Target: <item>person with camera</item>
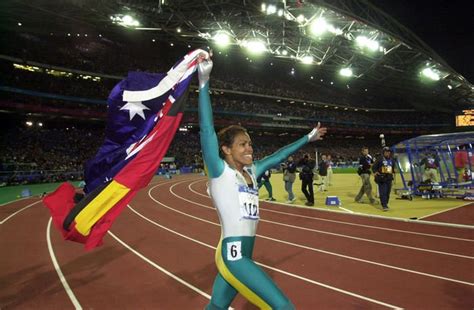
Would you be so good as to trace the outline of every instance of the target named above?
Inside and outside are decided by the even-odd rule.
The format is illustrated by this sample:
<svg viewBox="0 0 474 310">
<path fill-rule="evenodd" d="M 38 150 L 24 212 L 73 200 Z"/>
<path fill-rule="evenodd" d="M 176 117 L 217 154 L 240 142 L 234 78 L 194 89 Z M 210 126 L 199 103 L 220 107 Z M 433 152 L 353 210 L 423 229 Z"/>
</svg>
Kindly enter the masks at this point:
<svg viewBox="0 0 474 310">
<path fill-rule="evenodd" d="M 391 189 L 394 178 L 395 164 L 391 151 L 389 147 L 384 147 L 382 151 L 382 157 L 376 161 L 372 168 L 373 173 L 374 171 L 374 179 L 378 186 L 381 204 L 384 212 L 389 210 L 388 203 L 389 202 Z"/>
<path fill-rule="evenodd" d="M 362 181 L 362 185 L 359 192 L 355 198 L 355 202 L 362 203 L 361 199 L 364 194 L 366 194 L 371 204 L 375 204 L 376 202 L 372 195 L 372 188 L 370 180 L 371 167 L 374 162 L 373 158 L 369 153 L 368 147 L 364 146 L 361 150 L 362 155 L 359 159 L 359 164 L 358 173 Z"/>
<path fill-rule="evenodd" d="M 314 200 L 313 181 L 314 175 L 313 170 L 315 166 L 315 162 L 307 152 L 297 166 L 301 166 L 301 171 L 299 175 L 300 180 L 302 181 L 302 185 L 301 189 L 307 200 L 305 204 L 307 206 L 314 206 Z"/>
<path fill-rule="evenodd" d="M 282 163 L 283 174 L 283 178 L 285 186 L 285 190 L 288 194 L 288 199 L 285 203 L 292 203 L 296 200 L 295 196 L 293 192 L 293 183 L 295 182 L 296 176 L 296 170 L 297 168 L 292 156 L 289 156 L 286 163 Z"/>
</svg>

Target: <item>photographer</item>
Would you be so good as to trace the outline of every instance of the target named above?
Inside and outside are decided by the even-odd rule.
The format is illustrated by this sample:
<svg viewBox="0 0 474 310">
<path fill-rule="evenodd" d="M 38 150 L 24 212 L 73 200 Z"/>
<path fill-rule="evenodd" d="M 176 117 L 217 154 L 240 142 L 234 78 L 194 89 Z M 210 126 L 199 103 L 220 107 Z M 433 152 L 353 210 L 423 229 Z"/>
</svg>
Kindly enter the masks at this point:
<svg viewBox="0 0 474 310">
<path fill-rule="evenodd" d="M 370 180 L 371 168 L 374 161 L 372 157 L 369 153 L 368 147 L 364 146 L 361 150 L 362 155 L 359 160 L 359 164 L 358 173 L 362 181 L 362 185 L 359 192 L 355 198 L 355 202 L 362 203 L 361 199 L 365 192 L 371 204 L 375 204 L 376 202 L 372 195 L 372 188 Z"/>
<path fill-rule="evenodd" d="M 389 147 L 384 147 L 382 157 L 376 161 L 374 165 L 372 166 L 372 170 L 374 173 L 375 182 L 377 183 L 379 191 L 380 199 L 384 212 L 385 211 L 389 210 L 388 204 L 392 185 L 392 181 L 394 180 L 394 170 L 395 164 L 391 151 Z"/>
<path fill-rule="evenodd" d="M 297 166 L 301 166 L 301 171 L 299 177 L 302 182 L 302 187 L 301 189 L 305 196 L 307 200 L 305 204 L 307 206 L 314 206 L 313 178 L 314 176 L 313 170 L 315 166 L 315 161 L 311 158 L 309 154 L 305 154 L 303 160 L 302 158 Z"/>
<path fill-rule="evenodd" d="M 293 203 L 296 199 L 294 195 L 293 190 L 292 188 L 296 178 L 296 165 L 294 161 L 292 156 L 289 156 L 286 163 L 282 163 L 283 174 L 283 178 L 285 186 L 285 189 L 288 194 L 288 201 L 285 203 Z"/>
</svg>

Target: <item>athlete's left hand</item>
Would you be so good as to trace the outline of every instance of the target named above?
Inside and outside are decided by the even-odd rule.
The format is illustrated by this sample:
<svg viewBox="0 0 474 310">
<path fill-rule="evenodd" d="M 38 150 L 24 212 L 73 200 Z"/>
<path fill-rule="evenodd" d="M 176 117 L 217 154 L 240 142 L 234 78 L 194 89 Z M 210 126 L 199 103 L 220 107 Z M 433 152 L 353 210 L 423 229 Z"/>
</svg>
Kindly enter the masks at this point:
<svg viewBox="0 0 474 310">
<path fill-rule="evenodd" d="M 308 135 L 309 141 L 310 142 L 316 141 L 318 140 L 322 140 L 327 131 L 327 128 L 325 127 L 321 127 L 321 125 L 319 121 L 317 125 Z"/>
</svg>

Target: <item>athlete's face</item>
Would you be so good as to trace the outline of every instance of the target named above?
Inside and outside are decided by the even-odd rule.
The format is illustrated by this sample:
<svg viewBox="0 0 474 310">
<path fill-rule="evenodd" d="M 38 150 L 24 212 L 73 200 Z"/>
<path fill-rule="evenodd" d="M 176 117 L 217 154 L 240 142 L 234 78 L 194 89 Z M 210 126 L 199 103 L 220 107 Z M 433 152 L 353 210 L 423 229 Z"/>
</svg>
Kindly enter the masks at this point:
<svg viewBox="0 0 474 310">
<path fill-rule="evenodd" d="M 234 138 L 233 143 L 230 148 L 226 146 L 223 146 L 223 150 L 229 160 L 233 162 L 234 166 L 239 170 L 240 170 L 245 166 L 253 164 L 253 154 L 252 141 L 247 133 L 238 133 Z"/>
</svg>

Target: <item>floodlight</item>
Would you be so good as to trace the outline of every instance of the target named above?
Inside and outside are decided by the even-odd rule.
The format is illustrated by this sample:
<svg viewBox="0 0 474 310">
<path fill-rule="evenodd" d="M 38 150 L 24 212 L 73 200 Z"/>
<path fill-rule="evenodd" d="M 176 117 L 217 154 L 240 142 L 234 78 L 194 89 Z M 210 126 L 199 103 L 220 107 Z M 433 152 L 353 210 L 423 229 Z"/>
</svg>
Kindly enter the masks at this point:
<svg viewBox="0 0 474 310">
<path fill-rule="evenodd" d="M 257 39 L 251 39 L 251 40 L 244 42 L 244 46 L 248 49 L 248 51 L 255 54 L 259 54 L 267 50 L 265 43 L 261 40 Z"/>
<path fill-rule="evenodd" d="M 26 125 L 30 127 L 33 125 L 33 122 L 29 121 L 26 121 Z"/>
<path fill-rule="evenodd" d="M 353 74 L 353 72 L 351 68 L 342 68 L 339 73 L 340 73 L 340 75 L 347 77 L 351 77 Z"/>
<path fill-rule="evenodd" d="M 356 39 L 357 44 L 362 47 L 366 45 L 366 43 L 368 40 L 368 38 L 364 36 L 357 36 Z"/>
<path fill-rule="evenodd" d="M 261 11 L 264 12 L 266 11 L 266 5 L 267 4 L 263 3 L 261 5 Z"/>
<path fill-rule="evenodd" d="M 283 53 L 281 54 L 285 56 L 288 55 L 288 51 L 285 49 L 283 49 L 281 53 Z"/>
<path fill-rule="evenodd" d="M 316 35 L 320 35 L 327 31 L 328 29 L 328 25 L 325 19 L 323 18 L 317 18 L 311 23 L 310 27 L 311 33 L 315 34 Z"/>
<path fill-rule="evenodd" d="M 129 25 L 129 24 L 133 23 L 134 19 L 129 15 L 125 15 L 124 17 L 123 15 L 122 21 L 125 25 Z"/>
<path fill-rule="evenodd" d="M 356 37 L 356 43 L 362 48 L 366 48 L 372 51 L 376 51 L 378 50 L 381 52 L 383 52 L 383 48 L 381 47 L 377 41 L 373 40 L 370 39 L 365 36 L 360 36 Z"/>
<path fill-rule="evenodd" d="M 266 10 L 266 14 L 268 15 L 275 14 L 277 11 L 277 9 L 275 5 L 271 5 L 271 4 L 267 6 Z"/>
<path fill-rule="evenodd" d="M 283 9 L 279 9 L 277 13 L 278 16 L 281 17 L 282 17 L 284 13 Z"/>
<path fill-rule="evenodd" d="M 440 78 L 439 74 L 432 69 L 430 68 L 426 68 L 422 70 L 422 74 L 426 77 L 437 82 Z"/>
<path fill-rule="evenodd" d="M 447 85 L 448 89 L 452 90 L 450 89 L 454 88 L 450 85 Z"/>
<path fill-rule="evenodd" d="M 302 23 L 306 20 L 305 19 L 304 15 L 301 14 L 296 18 L 297 22 Z"/>
<path fill-rule="evenodd" d="M 312 64 L 314 59 L 313 56 L 309 55 L 306 55 L 302 57 L 301 56 L 300 61 L 304 64 Z"/>
<path fill-rule="evenodd" d="M 228 33 L 224 31 L 220 31 L 215 34 L 213 39 L 216 44 L 222 47 L 224 47 L 230 44 L 230 37 Z"/>
<path fill-rule="evenodd" d="M 377 51 L 379 47 L 379 43 L 378 42 L 373 40 L 369 40 L 367 43 L 367 47 L 371 50 L 373 51 Z"/>
</svg>

